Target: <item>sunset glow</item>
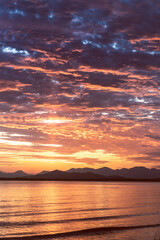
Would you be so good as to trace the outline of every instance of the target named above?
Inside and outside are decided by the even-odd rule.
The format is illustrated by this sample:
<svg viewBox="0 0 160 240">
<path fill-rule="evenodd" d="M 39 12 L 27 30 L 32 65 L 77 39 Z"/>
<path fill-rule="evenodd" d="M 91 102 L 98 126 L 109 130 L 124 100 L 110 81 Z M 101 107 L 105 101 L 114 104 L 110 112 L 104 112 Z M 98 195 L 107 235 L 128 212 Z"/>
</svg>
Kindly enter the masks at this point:
<svg viewBox="0 0 160 240">
<path fill-rule="evenodd" d="M 105 166 L 115 169 L 128 167 L 140 166 L 160 168 L 160 63 L 160 49 L 158 1 L 129 1 L 125 0 L 101 1 L 85 1 L 69 0 L 67 5 L 65 1 L 33 0 L 24 1 L 2 0 L 0 4 L 0 131 L 0 171 L 12 172 L 21 169 L 29 173 L 37 173 L 43 170 L 66 170 L 73 167 L 88 167 L 99 168 Z"/>
</svg>

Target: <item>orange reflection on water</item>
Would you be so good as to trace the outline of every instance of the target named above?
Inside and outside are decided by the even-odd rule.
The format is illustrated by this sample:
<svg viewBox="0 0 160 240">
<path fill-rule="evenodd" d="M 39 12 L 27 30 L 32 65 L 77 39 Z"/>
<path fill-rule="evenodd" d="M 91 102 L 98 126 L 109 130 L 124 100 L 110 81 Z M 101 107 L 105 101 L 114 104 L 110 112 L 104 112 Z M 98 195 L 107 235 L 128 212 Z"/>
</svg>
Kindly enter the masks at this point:
<svg viewBox="0 0 160 240">
<path fill-rule="evenodd" d="M 20 236 L 27 235 L 51 234 L 100 227 L 121 226 L 138 225 L 145 224 L 158 223 L 160 217 L 157 213 L 160 205 L 160 192 L 159 183 L 129 183 L 107 182 L 52 182 L 48 181 L 42 182 L 24 182 L 15 182 L 0 182 L 1 200 L 1 216 L 3 216 L 4 225 L 0 229 L 2 235 L 5 236 L 17 234 L 22 235 Z"/>
</svg>

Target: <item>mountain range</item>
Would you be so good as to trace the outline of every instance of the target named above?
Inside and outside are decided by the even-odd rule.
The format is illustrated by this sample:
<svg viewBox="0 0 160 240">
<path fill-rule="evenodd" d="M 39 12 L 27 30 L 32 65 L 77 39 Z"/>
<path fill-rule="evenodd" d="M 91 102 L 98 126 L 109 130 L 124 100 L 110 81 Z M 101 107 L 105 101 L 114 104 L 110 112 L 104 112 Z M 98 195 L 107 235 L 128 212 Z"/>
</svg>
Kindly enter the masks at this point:
<svg viewBox="0 0 160 240">
<path fill-rule="evenodd" d="M 29 174 L 26 173 L 21 170 L 17 171 L 13 173 L 7 173 L 0 171 L 0 178 L 10 178 L 25 177 L 29 175 Z"/>
<path fill-rule="evenodd" d="M 103 168 L 96 169 L 92 168 L 72 168 L 66 171 L 55 170 L 53 171 L 43 171 L 37 174 L 33 175 L 28 174 L 20 170 L 13 173 L 5 173 L 0 171 L 0 179 L 8 179 L 27 180 L 86 180 L 84 181 L 91 180 L 97 181 L 114 180 L 120 181 L 131 180 L 160 180 L 160 170 L 155 168 L 149 169 L 150 168 L 140 167 L 134 167 L 129 169 L 125 168 L 115 170 L 107 167 L 103 167 Z"/>
<path fill-rule="evenodd" d="M 120 176 L 125 178 L 138 179 L 153 179 L 160 178 L 160 170 L 155 168 L 150 169 L 143 167 L 134 167 L 129 169 L 125 168 L 113 170 L 113 169 L 105 167 L 97 169 L 89 168 L 73 168 L 67 171 L 68 172 L 76 172 L 83 173 L 90 172 L 102 175 L 106 177 L 111 176 Z"/>
</svg>

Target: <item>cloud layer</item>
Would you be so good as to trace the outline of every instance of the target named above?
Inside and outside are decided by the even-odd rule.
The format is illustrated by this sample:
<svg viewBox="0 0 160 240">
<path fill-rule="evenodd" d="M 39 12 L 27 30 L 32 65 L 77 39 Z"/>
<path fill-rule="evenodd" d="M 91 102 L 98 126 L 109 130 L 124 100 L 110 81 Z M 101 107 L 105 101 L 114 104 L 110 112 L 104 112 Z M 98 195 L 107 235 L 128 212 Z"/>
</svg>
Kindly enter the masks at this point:
<svg viewBox="0 0 160 240">
<path fill-rule="evenodd" d="M 157 154 L 159 150 L 160 94 L 160 31 L 159 24 L 160 20 L 159 1 L 155 0 L 146 0 L 142 1 L 134 0 L 97 1 L 57 0 L 22 0 L 2 0 L 0 4 L 0 90 L 0 157 L 2 161 L 3 168 L 8 169 L 8 161 L 13 162 L 16 169 L 20 166 L 36 170 L 36 164 L 44 162 L 47 168 L 51 167 L 51 162 L 62 169 L 79 164 L 84 165 L 107 165 L 115 168 L 128 166 L 143 165 L 150 167 L 156 166 L 160 158 Z"/>
</svg>

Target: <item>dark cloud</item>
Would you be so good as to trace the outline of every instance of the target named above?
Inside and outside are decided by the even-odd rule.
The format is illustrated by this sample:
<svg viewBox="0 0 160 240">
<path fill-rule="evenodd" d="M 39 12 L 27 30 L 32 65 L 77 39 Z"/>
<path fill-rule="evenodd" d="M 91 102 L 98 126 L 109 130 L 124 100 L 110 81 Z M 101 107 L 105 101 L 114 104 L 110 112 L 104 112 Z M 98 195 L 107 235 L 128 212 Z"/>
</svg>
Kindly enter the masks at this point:
<svg viewBox="0 0 160 240">
<path fill-rule="evenodd" d="M 154 152 L 147 152 L 143 154 L 143 156 L 132 157 L 128 158 L 129 160 L 134 161 L 147 163 L 147 162 L 151 163 L 149 162 L 153 162 L 155 163 L 160 161 L 160 151 L 155 151 L 157 152 L 152 151 Z"/>
<path fill-rule="evenodd" d="M 159 158 L 160 158 L 160 151 L 155 151 L 157 152 L 150 152 L 146 153 L 146 155 L 155 157 L 156 159 L 156 157 Z"/>
<path fill-rule="evenodd" d="M 156 140 L 160 140 L 160 136 L 154 135 L 145 135 L 148 137 Z"/>
<path fill-rule="evenodd" d="M 134 75 L 134 85 L 153 86 L 157 89 L 159 84 L 158 78 L 159 72 L 154 72 L 154 77 L 148 68 L 158 68 L 159 64 L 159 55 L 157 35 L 159 30 L 157 26 L 159 17 L 157 9 L 159 4 L 157 1 L 121 1 L 105 2 L 103 9 L 101 4 L 96 2 L 87 2 L 69 1 L 66 5 L 65 1 L 53 1 L 46 0 L 39 2 L 27 1 L 27 2 L 7 0 L 8 1 L 1 1 L 1 17 L 3 17 L 0 34 L 2 40 L 0 44 L 1 58 L 1 79 L 9 81 L 17 81 L 30 86 L 21 86 L 18 90 L 4 91 L 0 97 L 3 102 L 21 104 L 29 103 L 36 104 L 41 104 L 45 102 L 44 98 L 52 95 L 55 103 L 74 105 L 84 104 L 91 107 L 108 107 L 109 104 L 115 105 L 130 106 L 134 104 L 143 104 L 143 99 L 133 101 L 123 91 L 127 88 L 135 88 L 130 75 Z M 122 94 L 112 93 L 105 93 L 97 88 L 98 92 L 84 90 L 84 95 L 83 93 L 73 99 L 62 95 L 67 94 L 76 95 L 74 86 L 79 83 L 82 85 L 87 83 L 101 87 L 107 86 L 111 86 L 122 90 Z M 159 97 L 151 96 L 149 100 L 144 100 L 149 105 L 158 107 Z M 106 74 L 96 72 L 95 68 L 102 70 L 116 70 L 121 71 L 118 73 L 110 73 Z M 90 68 L 90 72 L 81 72 L 77 69 L 82 65 Z M 54 77 L 60 83 L 55 85 L 52 81 Z M 139 74 L 146 79 L 142 82 L 139 78 Z M 64 87 L 68 81 L 72 82 L 72 85 Z M 73 70 L 75 74 L 75 77 L 71 71 L 69 74 L 68 69 Z M 61 98 L 57 94 L 62 94 Z M 8 81 L 8 88 L 10 84 Z"/>
<path fill-rule="evenodd" d="M 154 162 L 159 162 L 160 161 L 160 157 L 159 159 L 155 159 L 154 157 L 149 157 L 145 156 L 147 157 L 132 157 L 127 159 L 137 162 L 149 163 Z"/>
</svg>

